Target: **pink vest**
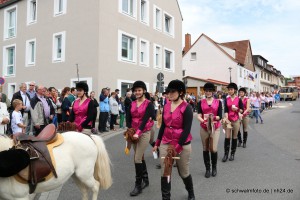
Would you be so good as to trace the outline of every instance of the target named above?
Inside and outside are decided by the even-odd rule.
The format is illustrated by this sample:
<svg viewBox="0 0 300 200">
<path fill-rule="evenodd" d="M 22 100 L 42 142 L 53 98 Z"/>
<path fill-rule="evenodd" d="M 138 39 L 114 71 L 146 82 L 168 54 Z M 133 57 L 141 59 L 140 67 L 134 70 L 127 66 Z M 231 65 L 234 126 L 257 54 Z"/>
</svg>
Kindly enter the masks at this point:
<svg viewBox="0 0 300 200">
<path fill-rule="evenodd" d="M 73 110 L 75 115 L 75 119 L 74 121 L 76 125 L 76 126 L 79 130 L 81 129 L 77 127 L 80 127 L 83 122 L 87 119 L 87 116 L 88 106 L 91 100 L 92 99 L 87 98 L 81 105 L 79 105 L 80 99 L 75 100 L 73 106 Z M 88 125 L 90 125 L 93 123 L 91 122 L 90 121 Z"/>
<path fill-rule="evenodd" d="M 213 99 L 213 101 L 211 105 L 212 106 L 209 106 L 206 99 L 202 99 L 201 101 L 202 115 L 203 120 L 204 118 L 204 114 L 208 114 L 212 113 L 215 116 L 219 115 L 218 114 L 218 110 L 220 101 L 216 99 Z M 207 131 L 207 124 L 205 123 L 200 123 L 200 126 Z M 217 123 L 215 123 L 215 129 L 219 128 L 221 124 L 220 121 L 217 121 Z"/>
<path fill-rule="evenodd" d="M 244 110 L 249 109 L 247 108 L 247 104 L 248 98 L 247 97 L 243 97 L 245 98 L 242 100 L 244 108 Z M 249 112 L 248 112 L 244 114 L 243 117 L 247 116 L 248 114 L 249 116 Z"/>
<path fill-rule="evenodd" d="M 150 101 L 146 99 L 138 108 L 137 105 L 137 101 L 133 101 L 131 105 L 131 110 L 130 110 L 132 118 L 132 122 L 131 124 L 134 129 L 138 130 L 143 120 L 144 114 L 145 116 L 146 109 Z M 144 130 L 141 130 L 143 133 L 148 131 L 151 130 L 152 126 L 154 125 L 154 121 L 149 119 L 145 126 Z"/>
<path fill-rule="evenodd" d="M 229 97 L 225 100 L 227 101 L 228 113 L 228 119 L 231 121 L 237 121 L 239 118 L 238 112 L 234 112 L 232 109 L 232 105 L 235 105 L 235 107 L 239 108 L 239 97 L 235 97 L 233 101 L 232 102 L 231 97 Z"/>
<path fill-rule="evenodd" d="M 164 107 L 164 113 L 163 117 L 165 125 L 164 134 L 163 133 L 162 143 L 165 144 L 173 144 L 174 146 L 179 143 L 178 142 L 180 138 L 183 131 L 183 115 L 188 104 L 187 102 L 183 101 L 171 114 L 171 102 L 168 102 Z M 189 136 L 185 142 L 186 143 L 192 140 L 192 136 L 189 132 Z"/>
</svg>

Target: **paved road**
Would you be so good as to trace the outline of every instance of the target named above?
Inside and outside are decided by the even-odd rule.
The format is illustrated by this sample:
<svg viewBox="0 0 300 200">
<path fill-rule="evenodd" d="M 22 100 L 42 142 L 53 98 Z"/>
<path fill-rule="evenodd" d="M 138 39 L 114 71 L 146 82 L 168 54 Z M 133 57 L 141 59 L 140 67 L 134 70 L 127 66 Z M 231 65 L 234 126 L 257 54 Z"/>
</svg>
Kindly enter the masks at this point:
<svg viewBox="0 0 300 200">
<path fill-rule="evenodd" d="M 222 163 L 224 134 L 221 133 L 219 144 L 218 177 L 208 179 L 204 178 L 205 169 L 203 162 L 201 141 L 199 135 L 199 123 L 194 119 L 192 130 L 193 138 L 192 147 L 193 149 L 190 169 L 194 180 L 194 186 L 196 198 L 205 200 L 212 199 L 216 200 L 220 199 L 225 200 L 251 200 L 255 199 L 264 200 L 300 200 L 300 135 L 300 100 L 293 102 L 281 102 L 271 110 L 266 111 L 262 115 L 264 119 L 264 124 L 256 124 L 254 119 L 251 120 L 247 148 L 238 148 L 235 157 L 235 161 L 231 162 Z M 133 189 L 134 183 L 134 173 L 133 156 L 125 156 L 123 152 L 125 143 L 121 134 L 116 133 L 110 137 L 106 137 L 105 142 L 113 164 L 112 169 L 114 184 L 109 190 L 100 192 L 98 199 L 107 200 L 135 199 L 144 200 L 156 200 L 161 199 L 160 186 L 160 171 L 154 168 L 158 161 L 153 159 L 150 146 L 147 151 L 145 157 L 148 167 L 150 182 L 150 187 L 146 188 L 140 196 L 133 198 L 129 197 L 129 192 Z M 72 180 L 70 180 L 61 188 L 54 192 L 42 194 L 39 200 L 52 200 L 81 199 L 80 193 Z M 187 195 L 182 182 L 178 175 L 176 168 L 174 168 L 172 180 L 172 199 L 177 200 L 186 199 Z"/>
</svg>

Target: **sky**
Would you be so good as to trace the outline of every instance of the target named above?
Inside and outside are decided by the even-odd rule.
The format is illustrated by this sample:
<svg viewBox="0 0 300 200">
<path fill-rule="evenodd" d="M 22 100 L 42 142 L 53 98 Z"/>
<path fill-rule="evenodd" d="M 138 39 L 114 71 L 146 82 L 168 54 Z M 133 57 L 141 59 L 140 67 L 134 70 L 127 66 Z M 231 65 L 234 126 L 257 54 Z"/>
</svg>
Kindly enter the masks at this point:
<svg viewBox="0 0 300 200">
<path fill-rule="evenodd" d="M 218 43 L 245 40 L 250 40 L 253 55 L 260 55 L 267 59 L 269 64 L 273 65 L 277 69 L 286 77 L 300 75 L 300 63 L 298 59 L 300 59 L 300 0 L 178 0 L 183 18 L 182 26 L 183 32 L 183 47 L 184 45 L 184 35 L 190 32 L 192 39 L 192 43 L 203 33 Z"/>
</svg>

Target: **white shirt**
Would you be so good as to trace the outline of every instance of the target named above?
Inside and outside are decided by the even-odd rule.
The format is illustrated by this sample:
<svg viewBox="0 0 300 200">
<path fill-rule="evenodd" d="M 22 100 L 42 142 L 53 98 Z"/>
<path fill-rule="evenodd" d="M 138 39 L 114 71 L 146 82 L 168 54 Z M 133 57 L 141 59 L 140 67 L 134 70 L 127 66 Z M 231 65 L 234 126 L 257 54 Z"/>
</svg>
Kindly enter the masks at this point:
<svg viewBox="0 0 300 200">
<path fill-rule="evenodd" d="M 5 118 L 9 120 L 9 114 L 7 110 L 7 105 L 4 103 L 0 102 L 0 134 L 5 134 L 6 129 L 7 131 L 7 126 L 6 124 L 2 124 L 3 119 Z"/>
<path fill-rule="evenodd" d="M 21 128 L 17 125 L 21 123 L 22 124 L 23 124 L 22 115 L 20 111 L 16 112 L 18 111 L 13 111 L 12 116 L 11 127 L 13 134 L 18 133 L 22 133 L 22 128 Z"/>
<path fill-rule="evenodd" d="M 260 101 L 262 100 L 256 97 L 254 97 L 253 100 L 253 106 L 259 108 L 260 106 Z"/>
<path fill-rule="evenodd" d="M 25 112 L 26 111 L 27 113 L 30 109 L 30 101 L 27 95 L 25 94 L 27 93 L 23 93 L 21 90 L 20 93 L 22 97 L 23 101 L 23 105 L 26 106 Z"/>
</svg>

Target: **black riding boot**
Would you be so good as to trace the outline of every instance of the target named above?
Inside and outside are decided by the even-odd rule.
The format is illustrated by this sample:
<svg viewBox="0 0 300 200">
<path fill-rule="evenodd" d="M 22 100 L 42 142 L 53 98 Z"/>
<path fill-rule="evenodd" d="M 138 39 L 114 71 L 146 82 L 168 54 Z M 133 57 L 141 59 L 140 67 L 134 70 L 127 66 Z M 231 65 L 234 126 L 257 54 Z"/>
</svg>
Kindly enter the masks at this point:
<svg viewBox="0 0 300 200">
<path fill-rule="evenodd" d="M 170 200 L 171 195 L 170 190 L 171 192 L 171 181 L 168 183 L 167 177 L 161 177 L 161 188 L 162 196 L 162 200 Z"/>
<path fill-rule="evenodd" d="M 191 175 L 187 176 L 189 177 L 183 178 L 183 181 L 185 185 L 185 187 L 188 192 L 188 200 L 195 200 L 195 198 L 193 186 L 192 176 Z"/>
<path fill-rule="evenodd" d="M 131 193 L 130 191 L 130 196 L 135 196 L 139 195 L 142 191 L 141 185 L 142 183 L 143 166 L 143 164 L 141 163 L 135 163 L 136 177 L 135 187 Z"/>
<path fill-rule="evenodd" d="M 243 134 L 243 148 L 246 148 L 246 145 L 248 134 L 249 133 L 245 132 Z"/>
<path fill-rule="evenodd" d="M 141 188 L 142 186 L 142 190 L 143 189 L 148 186 L 149 186 L 149 180 L 148 176 L 147 167 L 145 161 L 146 160 L 142 160 L 143 168 L 142 183 Z"/>
<path fill-rule="evenodd" d="M 222 162 L 226 162 L 228 158 L 229 151 L 230 145 L 230 138 L 225 138 L 224 143 L 224 156 L 222 160 Z"/>
<path fill-rule="evenodd" d="M 211 152 L 211 158 L 212 168 L 212 172 L 211 174 L 214 178 L 217 174 L 217 164 L 218 154 L 216 151 L 215 153 Z"/>
<path fill-rule="evenodd" d="M 237 135 L 238 139 L 238 147 L 241 147 L 242 143 L 241 133 L 239 129 L 238 133 L 238 137 Z"/>
<path fill-rule="evenodd" d="M 231 150 L 231 154 L 229 160 L 229 161 L 233 161 L 234 159 L 235 154 L 237 145 L 237 139 L 232 139 Z"/>
<path fill-rule="evenodd" d="M 210 171 L 210 160 L 209 151 L 203 151 L 203 156 L 204 162 L 206 169 L 205 177 L 208 178 L 209 178 L 211 174 Z"/>
</svg>

